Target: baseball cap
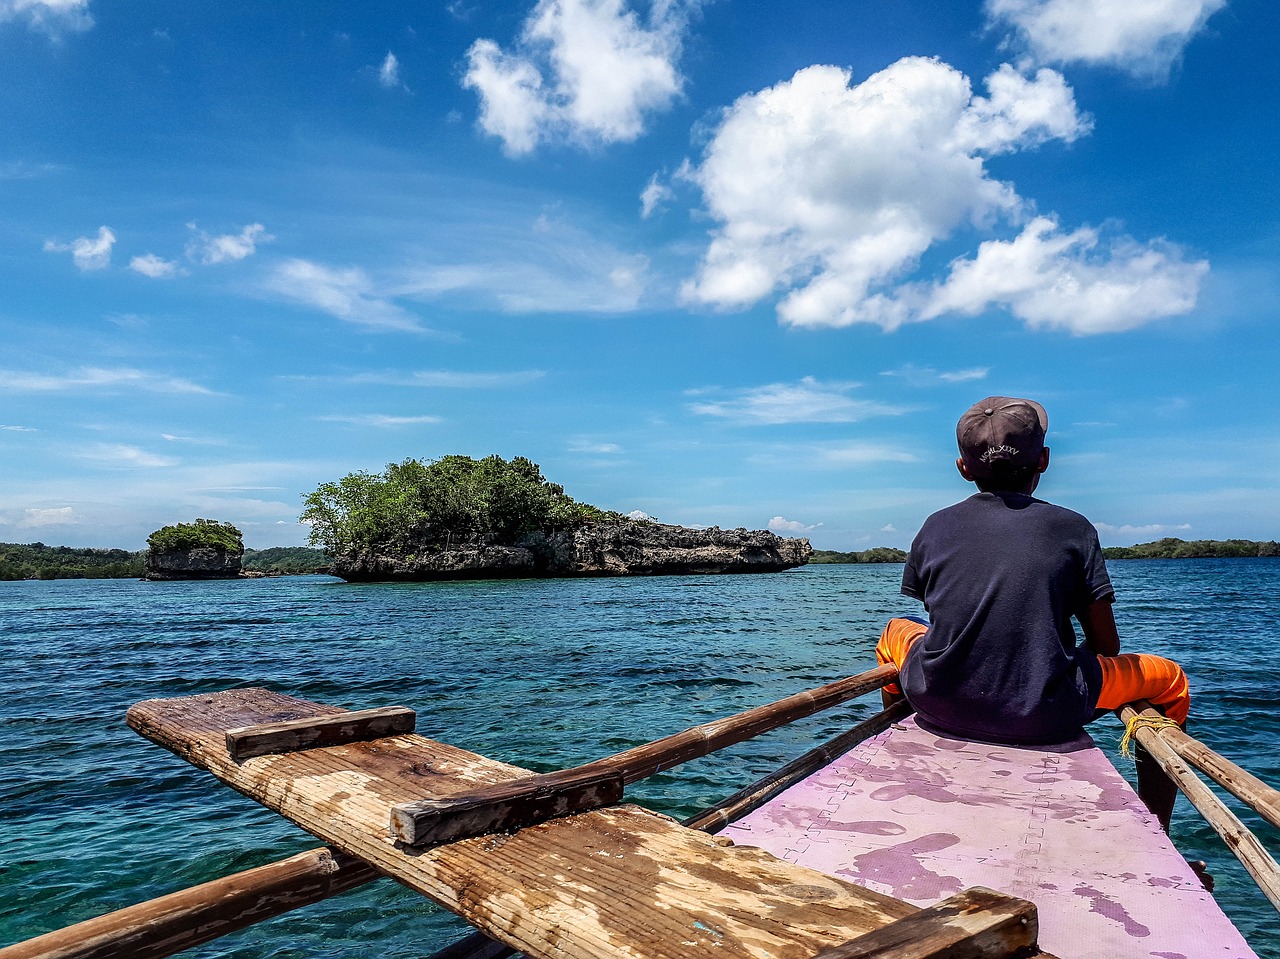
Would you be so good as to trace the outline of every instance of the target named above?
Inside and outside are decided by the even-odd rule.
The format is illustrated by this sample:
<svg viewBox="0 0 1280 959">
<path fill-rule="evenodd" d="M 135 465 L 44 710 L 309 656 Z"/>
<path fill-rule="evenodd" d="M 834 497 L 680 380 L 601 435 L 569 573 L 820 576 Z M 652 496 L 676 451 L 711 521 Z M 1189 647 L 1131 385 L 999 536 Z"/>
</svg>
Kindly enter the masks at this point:
<svg viewBox="0 0 1280 959">
<path fill-rule="evenodd" d="M 961 456 L 970 474 L 980 478 L 991 477 L 996 473 L 1034 466 L 1039 462 L 1047 429 L 1047 414 L 1040 404 L 1029 399 L 993 396 L 979 401 L 964 413 L 957 424 L 957 440 Z"/>
</svg>

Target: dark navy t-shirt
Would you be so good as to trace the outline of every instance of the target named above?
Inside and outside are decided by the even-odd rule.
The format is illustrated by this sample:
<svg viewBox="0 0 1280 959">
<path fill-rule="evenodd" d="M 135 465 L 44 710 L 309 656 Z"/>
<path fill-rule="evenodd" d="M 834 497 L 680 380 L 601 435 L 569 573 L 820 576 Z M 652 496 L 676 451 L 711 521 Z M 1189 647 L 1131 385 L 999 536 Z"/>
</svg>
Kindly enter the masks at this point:
<svg viewBox="0 0 1280 959">
<path fill-rule="evenodd" d="M 931 628 L 913 648 L 901 673 L 900 684 L 923 725 L 961 736 L 1007 743 L 1048 743 L 1069 740 L 1092 718 L 1101 686 L 1101 672 L 1096 656 L 1077 644 L 1072 620 L 1096 601 L 1114 595 L 1095 529 L 1082 515 L 1023 494 L 1002 492 L 977 494 L 928 518 L 915 539 L 903 573 L 902 592 L 925 603 Z"/>
</svg>

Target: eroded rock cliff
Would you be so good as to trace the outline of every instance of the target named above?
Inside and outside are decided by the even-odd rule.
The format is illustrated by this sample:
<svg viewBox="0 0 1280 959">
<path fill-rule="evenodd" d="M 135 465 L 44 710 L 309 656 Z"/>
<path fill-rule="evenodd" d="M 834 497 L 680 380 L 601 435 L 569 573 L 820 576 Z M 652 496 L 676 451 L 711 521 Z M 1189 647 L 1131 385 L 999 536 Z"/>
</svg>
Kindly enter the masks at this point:
<svg viewBox="0 0 1280 959">
<path fill-rule="evenodd" d="M 566 531 L 529 534 L 513 545 L 469 544 L 442 549 L 425 547 L 418 553 L 394 556 L 366 549 L 337 557 L 332 572 L 350 581 L 420 581 L 466 579 L 744 573 L 773 572 L 805 565 L 813 551 L 807 539 L 785 539 L 765 530 L 698 530 L 655 523 L 630 521 L 589 525 Z"/>
<path fill-rule="evenodd" d="M 242 569 L 243 549 L 237 551 L 204 546 L 185 549 L 174 549 L 162 551 L 151 551 L 147 552 L 145 579 L 154 580 L 231 579 L 244 576 Z"/>
</svg>

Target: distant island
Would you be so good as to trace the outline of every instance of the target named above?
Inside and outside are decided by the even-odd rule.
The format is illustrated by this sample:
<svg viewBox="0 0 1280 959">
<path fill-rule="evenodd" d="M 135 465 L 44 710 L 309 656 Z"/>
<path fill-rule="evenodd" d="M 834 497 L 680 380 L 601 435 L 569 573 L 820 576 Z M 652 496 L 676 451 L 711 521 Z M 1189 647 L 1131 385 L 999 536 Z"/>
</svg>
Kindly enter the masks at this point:
<svg viewBox="0 0 1280 959">
<path fill-rule="evenodd" d="M 901 549 L 886 547 L 876 547 L 864 551 L 844 552 L 815 549 L 810 562 L 814 564 L 859 564 L 904 563 L 907 558 L 907 552 Z"/>
<path fill-rule="evenodd" d="M 70 579 L 141 579 L 145 572 L 146 550 L 128 551 L 121 549 L 74 548 L 65 546 L 51 546 L 38 542 L 29 544 L 0 543 L 0 581 Z M 322 573 L 327 571 L 331 558 L 322 550 L 306 547 L 277 547 L 260 550 L 245 549 L 241 568 L 271 576 Z"/>
<path fill-rule="evenodd" d="M 806 539 L 784 539 L 766 530 L 690 529 L 627 516 L 573 500 L 560 485 L 543 478 L 539 465 L 520 455 L 508 460 L 494 454 L 478 460 L 464 455 L 450 455 L 428 462 L 410 459 L 388 465 L 382 473 L 357 472 L 321 486 L 306 498 L 301 520 L 310 525 L 311 543 L 333 555 L 332 573 L 356 582 L 776 572 L 805 564 L 813 551 Z"/>
<path fill-rule="evenodd" d="M 1103 552 L 1106 559 L 1113 560 L 1136 559 L 1182 559 L 1280 557 L 1280 544 L 1275 541 L 1254 541 L 1241 539 L 1185 541 L 1177 538 L 1165 538 L 1157 541 L 1125 547 L 1104 547 Z M 907 558 L 907 552 L 897 548 L 878 547 L 858 552 L 841 552 L 816 549 L 810 562 L 814 564 L 903 563 Z"/>
<path fill-rule="evenodd" d="M 1165 538 L 1160 540 L 1128 547 L 1108 547 L 1103 550 L 1106 559 L 1179 559 L 1280 557 L 1280 544 L 1275 541 L 1255 541 L 1239 539 L 1186 541 L 1176 538 Z"/>
</svg>

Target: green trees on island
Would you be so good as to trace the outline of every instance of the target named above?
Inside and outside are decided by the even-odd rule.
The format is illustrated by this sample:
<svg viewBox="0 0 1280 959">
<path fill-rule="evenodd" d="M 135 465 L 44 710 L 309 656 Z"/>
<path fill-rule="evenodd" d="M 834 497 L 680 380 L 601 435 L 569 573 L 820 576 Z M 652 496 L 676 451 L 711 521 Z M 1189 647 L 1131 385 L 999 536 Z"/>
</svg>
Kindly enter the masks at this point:
<svg viewBox="0 0 1280 959">
<path fill-rule="evenodd" d="M 495 454 L 478 460 L 462 455 L 450 455 L 428 462 L 410 458 L 388 465 L 382 473 L 357 472 L 321 486 L 305 498 L 301 521 L 310 524 L 310 542 L 336 556 L 364 549 L 400 554 L 467 543 L 512 544 L 524 534 L 625 519 L 620 514 L 575 501 L 558 485 L 543 478 L 539 465 L 520 455 L 508 461 Z"/>
<path fill-rule="evenodd" d="M 131 552 L 120 549 L 79 549 L 63 546 L 48 546 L 40 542 L 28 544 L 12 544 L 0 543 L 0 580 L 135 578 L 141 577 L 144 571 L 144 557 L 142 552 Z"/>
<path fill-rule="evenodd" d="M 809 563 L 816 564 L 863 564 L 886 563 L 905 563 L 908 554 L 902 549 L 888 547 L 876 547 L 864 551 L 844 552 L 825 550 L 815 550 Z"/>
<path fill-rule="evenodd" d="M 1184 541 L 1178 538 L 1165 538 L 1160 540 L 1128 547 L 1108 547 L 1103 550 L 1106 559 L 1181 559 L 1204 558 L 1280 557 L 1280 544 L 1275 541 L 1257 541 L 1234 539 L 1217 541 L 1207 540 Z"/>
<path fill-rule="evenodd" d="M 230 553 L 242 554 L 244 550 L 242 532 L 232 524 L 209 519 L 197 519 L 192 523 L 182 523 L 166 526 L 152 533 L 147 541 L 151 553 L 166 553 L 204 547 Z"/>
</svg>

